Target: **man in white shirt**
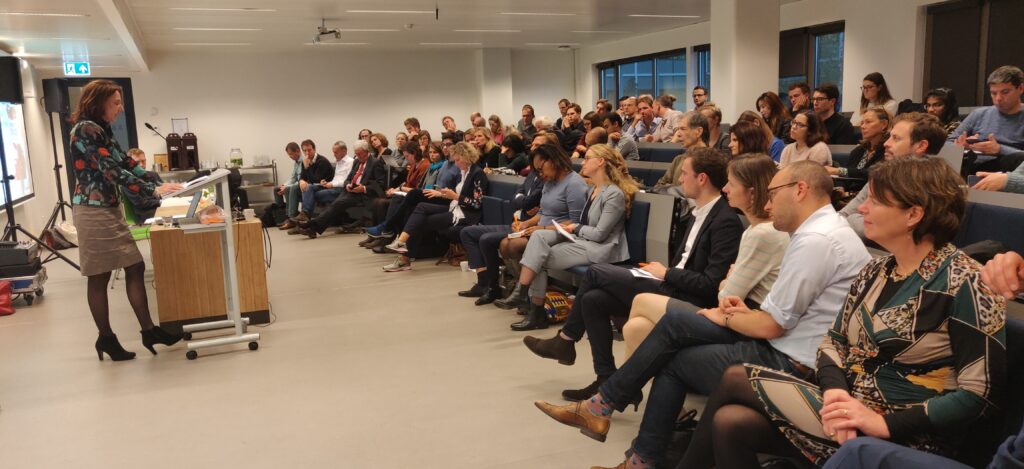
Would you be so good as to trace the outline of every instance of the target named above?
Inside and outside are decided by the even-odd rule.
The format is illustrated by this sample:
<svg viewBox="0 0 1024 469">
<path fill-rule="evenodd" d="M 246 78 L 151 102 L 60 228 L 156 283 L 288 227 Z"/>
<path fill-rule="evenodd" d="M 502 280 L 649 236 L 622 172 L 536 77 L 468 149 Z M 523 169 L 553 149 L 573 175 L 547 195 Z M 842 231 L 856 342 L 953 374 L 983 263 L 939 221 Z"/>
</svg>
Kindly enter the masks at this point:
<svg viewBox="0 0 1024 469">
<path fill-rule="evenodd" d="M 621 411 L 632 402 L 645 384 L 655 378 L 638 436 L 631 450 L 645 468 L 662 458 L 670 442 L 676 419 L 689 392 L 709 394 L 716 388 L 725 370 L 735 363 L 749 363 L 770 367 L 807 379 L 813 377 L 817 347 L 841 310 L 851 284 L 870 257 L 862 242 L 830 205 L 832 180 L 821 164 L 802 160 L 776 173 L 769 187 L 767 208 L 777 230 L 791 233 L 792 237 L 783 259 L 778 280 L 758 310 L 750 310 L 739 297 L 724 297 L 719 306 L 694 313 L 669 310 L 626 363 L 601 386 L 593 398 L 566 407 L 537 402 L 541 410 L 562 423 L 584 429 L 584 434 L 598 438 L 608 432 L 612 410 Z"/>
<path fill-rule="evenodd" d="M 339 140 L 331 147 L 335 160 L 335 173 L 331 181 L 323 180 L 309 186 L 307 190 L 302 192 L 302 211 L 307 214 L 312 214 L 317 203 L 328 204 L 334 201 L 342 192 L 344 185 L 353 165 L 354 158 L 348 155 L 348 148 L 344 141 Z"/>
</svg>

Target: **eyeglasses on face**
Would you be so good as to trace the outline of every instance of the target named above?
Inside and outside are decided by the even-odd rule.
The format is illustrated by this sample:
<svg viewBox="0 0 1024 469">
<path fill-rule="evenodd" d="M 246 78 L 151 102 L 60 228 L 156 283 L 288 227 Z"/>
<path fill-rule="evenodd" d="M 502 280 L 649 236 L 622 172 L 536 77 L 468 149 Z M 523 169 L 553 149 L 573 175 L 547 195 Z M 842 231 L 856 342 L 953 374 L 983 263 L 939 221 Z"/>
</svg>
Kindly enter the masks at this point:
<svg viewBox="0 0 1024 469">
<path fill-rule="evenodd" d="M 795 121 L 791 121 L 791 126 L 797 128 L 807 128 L 808 126 L 807 124 Z"/>
<path fill-rule="evenodd" d="M 800 180 L 788 183 L 773 187 L 769 187 L 766 192 L 767 197 L 769 201 L 773 201 L 774 197 L 779 190 L 799 184 Z"/>
<path fill-rule="evenodd" d="M 812 101 L 817 102 L 823 101 L 827 101 L 831 98 L 825 97 L 814 97 L 813 96 Z"/>
</svg>

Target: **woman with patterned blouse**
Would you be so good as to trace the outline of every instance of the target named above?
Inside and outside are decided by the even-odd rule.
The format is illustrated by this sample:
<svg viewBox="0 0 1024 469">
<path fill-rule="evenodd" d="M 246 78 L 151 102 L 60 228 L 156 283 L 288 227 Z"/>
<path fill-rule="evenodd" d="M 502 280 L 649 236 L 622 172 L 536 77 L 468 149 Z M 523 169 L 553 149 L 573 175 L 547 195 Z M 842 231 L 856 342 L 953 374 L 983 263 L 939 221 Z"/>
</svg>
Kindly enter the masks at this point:
<svg viewBox="0 0 1024 469">
<path fill-rule="evenodd" d="M 77 110 L 73 116 L 74 126 L 70 133 L 70 143 L 73 168 L 77 181 L 72 199 L 74 223 L 78 232 L 81 275 L 88 277 L 87 297 L 90 310 L 99 332 L 95 347 L 100 360 L 107 354 L 115 361 L 134 359 L 135 353 L 124 350 L 111 328 L 106 287 L 113 270 L 124 269 L 128 298 L 140 324 L 143 345 L 155 355 L 154 344 L 172 345 L 181 339 L 181 335 L 173 335 L 154 325 L 150 315 L 144 281 L 145 264 L 125 222 L 119 199 L 119 190 L 123 193 L 163 195 L 180 189 L 180 184 L 164 184 L 157 186 L 144 180 L 145 170 L 123 151 L 113 136 L 110 125 L 123 110 L 121 87 L 109 80 L 95 80 L 84 86 Z"/>
<path fill-rule="evenodd" d="M 907 158 L 881 163 L 871 171 L 870 196 L 859 210 L 865 218 L 865 235 L 892 253 L 869 262 L 852 285 L 843 309 L 819 347 L 817 362 L 817 383 L 806 382 L 785 373 L 752 365 L 738 365 L 727 370 L 709 402 L 680 467 L 694 468 L 758 467 L 757 452 L 807 459 L 821 466 L 844 442 L 859 436 L 872 436 L 937 454 L 951 455 L 968 424 L 999 408 L 1005 398 L 1005 299 L 981 282 L 981 266 L 949 243 L 955 236 L 967 206 L 960 176 L 939 159 Z"/>
</svg>

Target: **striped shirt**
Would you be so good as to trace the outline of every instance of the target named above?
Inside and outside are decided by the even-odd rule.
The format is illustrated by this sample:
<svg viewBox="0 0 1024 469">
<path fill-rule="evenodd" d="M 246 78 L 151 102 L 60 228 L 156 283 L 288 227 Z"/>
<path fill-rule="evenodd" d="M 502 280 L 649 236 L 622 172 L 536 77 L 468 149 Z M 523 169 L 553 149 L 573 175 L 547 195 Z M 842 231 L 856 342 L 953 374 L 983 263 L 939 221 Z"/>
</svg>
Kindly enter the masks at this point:
<svg viewBox="0 0 1024 469">
<path fill-rule="evenodd" d="M 737 258 L 719 293 L 719 299 L 729 296 L 736 296 L 761 304 L 778 278 L 781 263 L 790 239 L 789 234 L 776 230 L 771 222 L 764 222 L 747 228 L 742 235 Z"/>
</svg>

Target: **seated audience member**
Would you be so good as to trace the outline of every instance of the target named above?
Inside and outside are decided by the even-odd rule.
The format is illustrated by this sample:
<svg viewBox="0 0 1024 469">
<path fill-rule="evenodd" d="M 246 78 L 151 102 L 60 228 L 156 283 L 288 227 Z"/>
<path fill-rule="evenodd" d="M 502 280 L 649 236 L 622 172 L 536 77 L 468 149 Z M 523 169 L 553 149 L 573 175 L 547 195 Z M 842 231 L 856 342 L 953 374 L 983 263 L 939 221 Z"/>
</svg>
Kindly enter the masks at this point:
<svg viewBox="0 0 1024 469">
<path fill-rule="evenodd" d="M 394 188 L 388 189 L 385 193 L 385 197 L 390 198 L 397 192 L 408 192 L 420 186 L 423 178 L 427 173 L 430 164 L 429 160 L 424 159 L 424 155 L 419 145 L 410 142 L 402 151 L 404 157 L 407 164 L 405 172 L 405 179 Z"/>
<path fill-rule="evenodd" d="M 383 162 L 379 159 L 370 157 L 369 146 L 365 141 L 358 141 L 354 147 L 355 161 L 344 186 L 344 191 L 324 212 L 308 221 L 300 221 L 298 233 L 314 239 L 329 227 L 334 226 L 344 226 L 352 228 L 362 220 L 352 215 L 349 210 L 366 209 L 374 199 L 382 197 L 386 188 L 386 172 Z"/>
<path fill-rule="evenodd" d="M 582 120 L 585 134 L 598 127 L 603 127 L 603 114 L 596 112 L 592 111 L 585 114 Z"/>
<path fill-rule="evenodd" d="M 442 118 L 442 125 L 444 129 L 444 133 L 449 133 L 453 136 L 453 141 L 464 141 L 464 131 L 459 130 L 453 117 L 447 115 Z"/>
<path fill-rule="evenodd" d="M 417 142 L 419 145 L 422 154 L 426 154 L 427 151 L 432 140 L 431 136 L 429 132 L 425 130 L 421 130 L 417 138 Z"/>
<path fill-rule="evenodd" d="M 638 117 L 630 128 L 626 130 L 627 135 L 637 141 L 646 140 L 647 136 L 652 135 L 661 123 L 661 118 L 655 116 L 653 100 L 650 96 L 641 96 L 638 100 Z"/>
<path fill-rule="evenodd" d="M 448 206 L 429 203 L 421 203 L 414 209 L 401 233 L 392 244 L 386 246 L 389 251 L 398 253 L 399 257 L 392 263 L 383 267 L 384 272 L 397 272 L 411 270 L 411 259 L 423 257 L 419 252 L 428 234 L 442 231 L 451 227 L 464 227 L 478 223 L 481 216 L 482 199 L 488 189 L 488 180 L 482 169 L 476 165 L 479 155 L 476 148 L 465 142 L 455 144 L 452 150 L 462 174 L 460 182 L 454 190 L 445 188 L 438 191 L 425 191 L 430 198 L 432 192 L 437 192 L 441 198 L 450 200 Z"/>
<path fill-rule="evenodd" d="M 619 108 L 616 112 L 622 119 L 621 127 L 623 132 L 627 132 L 637 119 L 637 99 L 632 96 L 623 96 L 619 102 Z"/>
<path fill-rule="evenodd" d="M 767 154 L 777 163 L 781 158 L 781 154 L 785 146 L 785 144 L 782 139 L 776 137 L 769 126 L 760 113 L 752 111 L 744 111 L 737 120 L 737 123 L 745 121 L 750 122 L 761 128 L 768 143 L 768 149 Z M 788 120 L 786 124 L 787 132 L 791 124 Z"/>
<path fill-rule="evenodd" d="M 521 270 L 518 280 L 517 295 L 504 302 L 507 307 L 525 309 L 527 320 L 534 325 L 546 327 L 547 317 L 544 304 L 548 281 L 547 271 L 551 269 L 567 269 L 575 266 L 599 263 L 615 263 L 628 260 L 630 256 L 624 228 L 637 186 L 628 175 L 625 161 L 617 151 L 607 144 L 596 144 L 588 150 L 579 173 L 591 187 L 579 223 L 573 223 L 567 220 L 559 223 L 564 230 L 574 235 L 575 239 L 569 239 L 557 231 L 553 225 L 532 232 L 521 261 Z"/>
<path fill-rule="evenodd" d="M 823 469 L 901 468 L 906 467 L 937 469 L 971 469 L 971 467 L 958 461 L 931 453 L 915 449 L 883 439 L 866 436 L 859 436 L 848 441 L 840 446 L 824 465 Z M 1018 469 L 1024 466 L 1024 427 L 1016 436 L 1012 436 L 999 446 L 996 453 L 987 467 L 991 469 Z"/>
<path fill-rule="evenodd" d="M 839 98 L 839 91 L 835 84 L 826 84 L 814 89 L 812 100 L 814 111 L 823 123 L 825 131 L 825 140 L 827 144 L 846 145 L 851 145 L 856 143 L 855 131 L 850 121 L 835 109 Z"/>
<path fill-rule="evenodd" d="M 834 322 L 853 281 L 870 258 L 863 244 L 835 212 L 830 203 L 832 181 L 822 166 L 811 162 L 799 162 L 778 171 L 768 189 L 766 208 L 776 229 L 790 234 L 792 238 L 784 255 L 777 280 L 758 309 L 749 309 L 739 297 L 724 297 L 719 306 L 704 310 L 701 315 L 677 311 L 668 311 L 619 370 L 603 383 L 593 397 L 565 407 L 538 402 L 537 407 L 561 423 L 582 428 L 584 434 L 600 440 L 608 433 L 612 411 L 621 411 L 636 398 L 645 384 L 654 379 L 638 436 L 634 441 L 627 467 L 647 468 L 662 459 L 671 439 L 677 417 L 689 392 L 712 394 L 728 367 L 741 363 L 767 366 L 810 379 L 815 365 L 814 351 L 828 327 Z M 761 430 L 747 433 L 763 440 L 769 432 Z M 710 443 L 706 441 L 699 451 L 711 451 Z"/>
<path fill-rule="evenodd" d="M 517 124 L 517 129 L 525 141 L 531 141 L 537 130 L 533 122 L 535 118 L 535 111 L 532 105 L 527 104 L 522 107 L 522 117 Z"/>
<path fill-rule="evenodd" d="M 599 114 L 606 114 L 612 112 L 612 107 L 610 103 L 607 99 L 601 98 L 596 101 L 595 106 L 595 113 Z"/>
<path fill-rule="evenodd" d="M 569 107 L 571 106 L 572 102 L 565 98 L 563 98 L 558 101 L 558 108 L 560 112 L 560 116 L 555 120 L 554 124 L 554 128 L 560 130 L 564 129 L 566 123 L 564 121 L 568 111 Z"/>
<path fill-rule="evenodd" d="M 472 124 L 474 129 L 482 129 L 487 128 L 485 118 L 478 114 L 475 118 L 473 118 Z"/>
<path fill-rule="evenodd" d="M 743 154 L 752 153 L 767 154 L 769 141 L 768 136 L 764 131 L 757 123 L 749 121 L 738 121 L 731 127 L 729 136 L 730 138 L 729 149 L 732 157 L 736 157 Z"/>
<path fill-rule="evenodd" d="M 421 130 L 421 126 L 419 120 L 415 117 L 411 117 L 404 120 L 403 124 L 410 140 L 415 141 L 418 137 Z M 403 146 L 398 148 L 404 148 Z"/>
<path fill-rule="evenodd" d="M 697 110 L 708 120 L 709 126 L 709 141 L 708 146 L 728 154 L 729 149 L 728 147 L 730 140 L 729 134 L 721 130 L 722 113 L 718 106 L 711 102 L 708 102 Z"/>
<path fill-rule="evenodd" d="M 608 133 L 608 143 L 614 147 L 626 160 L 639 160 L 639 151 L 636 141 L 627 134 L 623 133 L 623 119 L 619 114 L 611 113 L 604 116 L 603 125 Z"/>
<path fill-rule="evenodd" d="M 383 248 L 395 235 L 396 230 L 400 230 L 405 224 L 409 216 L 419 203 L 423 202 L 439 204 L 447 206 L 450 202 L 440 196 L 442 188 L 454 189 L 461 177 L 461 173 L 453 177 L 445 175 L 445 167 L 450 164 L 453 168 L 459 169 L 457 165 L 452 161 L 445 158 L 442 143 L 432 142 L 428 151 L 429 166 L 418 187 L 413 187 L 406 191 L 406 196 L 392 194 L 386 215 L 383 221 L 376 226 L 367 229 L 367 238 L 360 242 L 360 246 L 373 249 L 378 253 L 386 252 Z M 418 146 L 407 144 L 407 148 L 418 150 Z M 428 190 L 433 190 L 431 198 L 426 195 Z M 451 136 L 446 133 L 445 142 Z"/>
<path fill-rule="evenodd" d="M 298 143 L 294 142 L 289 142 L 286 146 L 285 150 L 287 155 L 293 162 L 292 172 L 286 183 L 279 185 L 275 193 L 275 204 L 286 204 L 286 213 L 287 219 L 282 223 L 278 225 L 278 229 L 287 230 L 296 227 L 294 219 L 298 216 L 301 197 L 301 192 L 298 183 L 303 167 L 301 159 L 302 155 Z"/>
<path fill-rule="evenodd" d="M 492 137 L 496 145 L 501 145 L 506 133 L 505 127 L 500 117 L 496 115 L 490 115 L 488 118 L 488 126 L 492 134 Z"/>
<path fill-rule="evenodd" d="M 409 136 L 404 132 L 398 132 L 395 137 L 395 148 L 403 148 L 409 141 Z"/>
<path fill-rule="evenodd" d="M 988 191 L 997 191 L 1024 194 L 1024 162 L 1013 171 L 1008 173 L 1004 172 L 993 173 L 987 172 L 978 172 L 977 176 L 983 178 L 971 188 Z"/>
<path fill-rule="evenodd" d="M 792 117 L 799 113 L 811 109 L 811 88 L 804 82 L 792 83 L 788 88 L 787 96 L 789 100 L 790 106 L 789 112 Z"/>
<path fill-rule="evenodd" d="M 478 164 L 482 168 L 489 168 L 493 169 L 499 167 L 499 163 L 501 148 L 497 145 L 493 139 L 490 129 L 482 127 L 475 128 L 467 132 L 467 135 L 472 135 L 473 138 L 472 143 L 481 155 Z"/>
<path fill-rule="evenodd" d="M 641 293 L 660 293 L 704 308 L 718 306 L 717 289 L 736 258 L 743 229 L 741 222 L 726 200 L 721 197 L 721 191 L 727 181 L 728 158 L 716 149 L 696 148 L 687 151 L 679 181 L 685 196 L 697 203 L 687 219 L 684 239 L 668 266 L 655 262 L 644 264 L 637 270 L 609 264 L 595 264 L 589 268 L 577 292 L 570 318 L 560 333 L 547 341 L 579 342 L 585 330 L 592 351 L 596 381 L 583 389 L 562 391 L 563 398 L 576 401 L 588 398 L 616 369 L 612 349 L 611 317 L 627 318 L 634 298 Z M 571 348 L 571 344 L 561 344 L 560 350 Z"/>
<path fill-rule="evenodd" d="M 393 151 L 389 146 L 389 142 L 386 136 L 380 133 L 373 133 L 367 141 L 370 145 L 370 149 L 371 157 L 380 158 L 387 157 L 387 161 L 390 165 L 392 161 L 397 165 L 400 158 L 400 149 L 405 147 L 400 147 Z"/>
<path fill-rule="evenodd" d="M 571 156 L 572 159 L 583 158 L 590 146 L 597 144 L 608 144 L 608 133 L 603 127 L 598 126 L 588 131 L 584 138 L 584 140 L 581 144 L 577 146 L 575 151 Z"/>
<path fill-rule="evenodd" d="M 145 194 L 141 192 L 122 191 L 122 195 L 132 206 L 134 210 L 136 223 L 141 224 L 146 220 L 154 216 L 161 203 L 161 198 L 155 194 Z M 145 152 L 137 148 L 133 148 L 128 150 L 127 154 L 141 167 L 145 170 L 147 167 L 147 161 Z M 140 178 L 157 186 L 163 184 L 162 178 L 155 172 L 147 170 Z"/>
<path fill-rule="evenodd" d="M 825 141 L 826 137 L 822 122 L 814 111 L 805 111 L 794 116 L 791 125 L 790 137 L 794 140 L 783 149 L 779 164 L 780 168 L 798 161 L 808 160 L 823 165 L 830 165 L 832 161 L 831 153 Z"/>
<path fill-rule="evenodd" d="M 871 106 L 864 111 L 859 125 L 861 130 L 862 140 L 860 144 L 850 152 L 849 158 L 845 167 L 826 166 L 830 175 L 866 181 L 869 168 L 885 159 L 885 152 L 884 143 L 888 138 L 891 125 L 891 116 L 887 110 L 880 106 Z M 843 184 L 844 188 L 849 191 L 858 191 L 863 187 L 863 183 L 849 181 Z"/>
<path fill-rule="evenodd" d="M 1024 73 L 1020 68 L 1013 66 L 1004 66 L 997 69 L 990 74 L 987 81 L 993 105 L 978 108 L 969 114 L 947 140 L 978 154 L 997 155 L 997 159 L 977 166 L 976 168 L 985 171 L 1013 171 L 1024 159 L 1024 111 L 1021 98 L 1024 93 Z"/>
<path fill-rule="evenodd" d="M 953 135 L 954 131 L 961 125 L 959 108 L 954 91 L 948 88 L 936 88 L 926 92 L 924 105 L 926 112 L 937 117 L 949 135 Z"/>
<path fill-rule="evenodd" d="M 694 106 L 694 110 L 698 109 L 702 106 L 707 102 L 709 98 L 707 90 L 704 86 L 698 85 L 693 88 L 692 93 L 692 99 Z"/>
<path fill-rule="evenodd" d="M 789 128 L 792 117 L 790 113 L 785 107 L 780 97 L 774 92 L 768 91 L 760 95 L 756 101 L 756 107 L 762 117 L 768 125 L 775 137 L 784 140 L 789 138 Z"/>
<path fill-rule="evenodd" d="M 568 108 L 562 122 L 561 133 L 561 147 L 568 153 L 572 152 L 580 141 L 585 135 L 585 130 L 581 114 L 581 109 L 578 104 L 572 103 Z"/>
<path fill-rule="evenodd" d="M 782 259 L 789 242 L 789 234 L 776 230 L 765 207 L 767 203 L 767 190 L 777 170 L 775 163 L 765 154 L 746 154 L 731 160 L 728 169 L 728 182 L 723 190 L 731 207 L 742 211 L 749 223 L 741 238 L 737 257 L 725 280 L 719 285 L 718 297 L 719 301 L 727 297 L 741 298 L 751 308 L 758 309 L 778 277 Z M 653 293 L 637 295 L 633 302 L 628 320 L 622 330 L 626 345 L 625 360 L 629 359 L 635 349 L 647 336 L 655 325 L 668 310 L 703 314 L 701 309 L 684 301 Z"/>
<path fill-rule="evenodd" d="M 644 137 L 645 141 L 650 142 L 670 142 L 683 115 L 683 113 L 674 109 L 673 106 L 676 99 L 673 95 L 661 95 L 654 102 L 653 108 L 655 116 L 659 117 L 662 120 L 653 133 Z"/>
<path fill-rule="evenodd" d="M 492 303 L 502 298 L 498 269 L 502 263 L 499 255 L 501 244 L 512 233 L 522 233 L 516 244 L 520 244 L 518 251 L 522 252 L 531 233 L 550 225 L 568 220 L 574 223 L 579 223 L 583 208 L 586 203 L 587 185 L 581 176 L 573 170 L 568 156 L 557 146 L 547 143 L 530 150 L 534 170 L 545 182 L 540 198 L 540 210 L 534 215 L 524 219 L 515 218 L 512 225 L 484 225 L 467 227 L 459 235 L 467 254 L 469 267 L 477 273 L 477 283 L 469 290 L 458 292 L 461 297 L 477 297 L 475 304 L 479 306 Z M 538 135 L 535 140 L 544 136 Z"/>
<path fill-rule="evenodd" d="M 851 117 L 850 122 L 852 126 L 859 126 L 863 115 L 870 107 L 881 107 L 892 116 L 896 115 L 898 106 L 897 101 L 893 98 L 882 74 L 877 72 L 873 72 L 865 76 L 861 87 L 862 93 L 859 107 Z"/>
<path fill-rule="evenodd" d="M 680 176 L 684 160 L 688 158 L 687 154 L 689 150 L 700 148 L 706 148 L 709 141 L 709 123 L 702 113 L 691 111 L 685 114 L 680 123 L 677 132 L 681 138 L 681 142 L 683 152 L 674 158 L 669 169 L 656 183 L 651 192 L 670 195 L 677 197 L 683 197 L 679 184 Z"/>
<path fill-rule="evenodd" d="M 501 146 L 501 152 L 498 159 L 498 167 L 508 169 L 518 174 L 529 165 L 529 159 L 526 152 L 526 147 L 522 137 L 518 134 L 510 134 L 505 137 Z"/>
<path fill-rule="evenodd" d="M 982 416 L 996 412 L 1005 402 L 1006 369 L 1005 300 L 981 281 L 981 265 L 950 244 L 965 213 L 966 199 L 959 176 L 942 159 L 908 159 L 887 161 L 872 170 L 869 185 L 872 196 L 861 209 L 866 221 L 866 236 L 893 254 L 870 261 L 853 282 L 839 315 L 818 347 L 816 384 L 788 370 L 777 370 L 754 364 L 737 364 L 726 370 L 716 391 L 712 394 L 681 465 L 688 468 L 757 467 L 758 453 L 804 458 L 819 466 L 858 435 L 884 439 L 929 452 L 950 455 L 963 437 L 963 429 Z"/>
<path fill-rule="evenodd" d="M 316 153 L 314 142 L 307 139 L 300 144 L 304 157 L 302 161 L 303 166 L 298 183 L 301 193 L 313 190 L 318 183 L 332 177 L 334 171 L 334 167 L 328 159 L 320 154 Z M 302 212 L 297 215 L 296 219 L 299 221 L 304 221 L 309 219 L 311 212 Z"/>
<path fill-rule="evenodd" d="M 461 173 L 456 164 L 454 155 L 450 151 L 458 141 L 456 139 L 458 136 L 452 133 L 447 132 L 442 135 L 442 140 L 441 145 L 445 160 L 438 177 L 437 185 L 441 188 L 454 188 L 459 182 L 461 177 Z"/>
<path fill-rule="evenodd" d="M 354 158 L 348 155 L 348 150 L 345 142 L 339 140 L 332 145 L 332 153 L 335 159 L 332 180 L 322 179 L 317 183 L 310 185 L 302 193 L 302 211 L 308 215 L 313 214 L 317 203 L 328 204 L 333 202 L 343 191 L 343 187 L 353 165 Z"/>
<path fill-rule="evenodd" d="M 937 118 L 929 114 L 913 112 L 902 114 L 894 120 L 888 137 L 883 145 L 885 160 L 915 156 L 920 157 L 937 154 L 945 140 L 945 132 L 942 128 Z M 864 238 L 864 220 L 858 208 L 869 199 L 869 189 L 866 185 L 838 214 L 846 218 L 850 226 L 860 237 Z"/>
<path fill-rule="evenodd" d="M 370 143 L 370 138 L 372 134 L 372 132 L 368 129 L 361 129 L 358 135 L 358 140 L 363 140 L 368 142 L 366 143 Z"/>
</svg>

